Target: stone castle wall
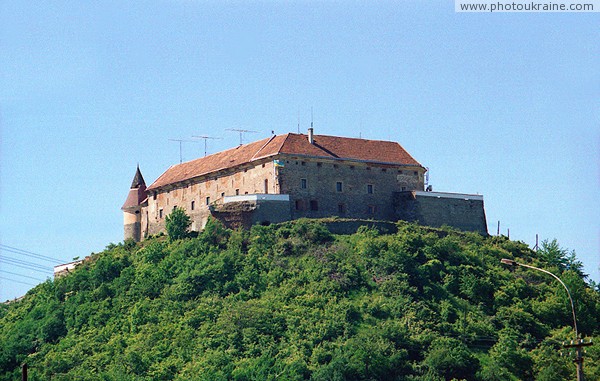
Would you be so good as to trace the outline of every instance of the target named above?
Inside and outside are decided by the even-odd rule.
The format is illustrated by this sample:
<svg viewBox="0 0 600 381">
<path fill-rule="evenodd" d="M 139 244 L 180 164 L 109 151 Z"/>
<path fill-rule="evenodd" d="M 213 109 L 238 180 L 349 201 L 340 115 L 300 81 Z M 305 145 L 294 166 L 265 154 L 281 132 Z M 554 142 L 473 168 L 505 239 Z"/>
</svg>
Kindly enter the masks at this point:
<svg viewBox="0 0 600 381">
<path fill-rule="evenodd" d="M 147 213 L 143 215 L 143 236 L 156 234 L 165 231 L 165 218 L 176 207 L 183 208 L 192 220 L 191 230 L 198 231 L 202 229 L 211 213 L 210 207 L 221 203 L 226 196 L 262 193 L 276 193 L 277 189 L 274 174 L 274 167 L 271 160 L 265 160 L 239 167 L 234 171 L 225 171 L 209 176 L 204 176 L 156 191 L 150 191 L 148 195 L 148 205 L 146 209 Z"/>
<path fill-rule="evenodd" d="M 439 227 L 446 225 L 465 231 L 474 231 L 484 235 L 488 235 L 487 225 L 483 201 L 483 197 L 479 195 L 475 195 L 433 192 L 423 192 L 413 191 L 411 192 L 400 192 L 395 195 L 394 199 L 394 207 L 396 214 L 396 220 L 401 220 L 418 223 L 425 226 Z"/>
<path fill-rule="evenodd" d="M 183 208 L 192 220 L 191 230 L 197 231 L 202 229 L 215 206 L 222 204 L 224 197 L 258 194 L 289 194 L 290 198 L 285 207 L 278 203 L 272 204 L 262 200 L 253 211 L 251 220 L 258 223 L 279 222 L 283 219 L 316 218 L 333 216 L 385 220 L 392 220 L 395 216 L 392 205 L 394 192 L 423 189 L 424 168 L 420 167 L 386 165 L 344 160 L 331 160 L 280 155 L 276 157 L 281 165 L 275 165 L 273 157 L 260 161 L 249 163 L 208 176 L 204 176 L 155 191 L 150 191 L 148 195 L 148 206 L 142 209 L 141 237 L 165 232 L 165 217 L 176 207 Z"/>
<path fill-rule="evenodd" d="M 318 218 L 334 216 L 353 218 L 391 220 L 395 217 L 392 205 L 394 192 L 405 190 L 423 190 L 424 169 L 420 167 L 381 165 L 352 161 L 330 160 L 295 157 L 281 157 L 284 167 L 278 167 L 278 176 L 282 193 L 290 195 L 292 218 Z"/>
<path fill-rule="evenodd" d="M 165 231 L 165 217 L 176 207 L 182 207 L 192 220 L 191 230 L 198 231 L 204 227 L 209 216 L 213 215 L 232 227 L 247 227 L 257 223 L 275 223 L 298 218 L 321 218 L 335 216 L 345 218 L 390 221 L 404 220 L 434 227 L 446 225 L 465 231 L 476 231 L 487 236 L 487 226 L 482 196 L 434 192 L 423 192 L 424 169 L 420 167 L 381 165 L 375 165 L 370 163 L 285 156 L 280 155 L 277 167 L 271 158 L 232 170 L 196 179 L 148 194 L 148 206 L 141 208 L 141 223 L 129 223 L 125 225 L 125 236 L 142 238 Z M 257 199 L 235 207 L 235 203 L 228 205 L 235 197 L 258 196 L 263 195 L 290 195 L 286 202 Z"/>
</svg>

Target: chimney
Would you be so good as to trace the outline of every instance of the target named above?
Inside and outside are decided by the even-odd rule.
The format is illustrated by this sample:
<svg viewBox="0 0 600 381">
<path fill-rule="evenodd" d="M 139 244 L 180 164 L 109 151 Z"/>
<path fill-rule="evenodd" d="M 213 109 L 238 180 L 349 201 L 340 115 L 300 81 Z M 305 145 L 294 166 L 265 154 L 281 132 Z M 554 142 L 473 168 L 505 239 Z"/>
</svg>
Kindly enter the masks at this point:
<svg viewBox="0 0 600 381">
<path fill-rule="evenodd" d="M 308 140 L 310 144 L 314 144 L 313 128 L 311 126 L 308 130 Z"/>
</svg>

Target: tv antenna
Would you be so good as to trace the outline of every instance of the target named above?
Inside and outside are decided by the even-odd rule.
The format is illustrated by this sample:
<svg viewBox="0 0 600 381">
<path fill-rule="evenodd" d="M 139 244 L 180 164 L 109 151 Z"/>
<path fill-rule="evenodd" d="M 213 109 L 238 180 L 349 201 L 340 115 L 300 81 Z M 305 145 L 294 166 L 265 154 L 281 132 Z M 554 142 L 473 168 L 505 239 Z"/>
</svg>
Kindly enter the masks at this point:
<svg viewBox="0 0 600 381">
<path fill-rule="evenodd" d="M 182 143 L 185 142 L 192 142 L 196 143 L 196 141 L 183 139 L 167 139 L 170 141 L 179 142 L 180 164 L 182 163 Z"/>
<path fill-rule="evenodd" d="M 195 136 L 191 136 L 194 138 L 203 139 L 204 141 L 204 155 L 206 158 L 207 154 L 207 140 L 219 140 L 223 138 L 220 138 L 212 137 L 204 135 L 199 135 Z"/>
<path fill-rule="evenodd" d="M 257 133 L 257 131 L 241 129 L 225 129 L 228 131 L 234 131 L 239 132 L 240 136 L 240 145 L 242 145 L 242 139 L 243 133 Z"/>
</svg>

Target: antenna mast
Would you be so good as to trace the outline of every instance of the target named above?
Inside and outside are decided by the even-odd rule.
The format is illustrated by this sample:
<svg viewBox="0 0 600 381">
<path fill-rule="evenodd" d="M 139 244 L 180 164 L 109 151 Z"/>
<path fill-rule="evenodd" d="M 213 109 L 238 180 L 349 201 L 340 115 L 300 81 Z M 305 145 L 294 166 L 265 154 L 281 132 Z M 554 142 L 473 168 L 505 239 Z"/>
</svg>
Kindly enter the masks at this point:
<svg viewBox="0 0 600 381">
<path fill-rule="evenodd" d="M 169 139 L 167 140 L 172 141 L 179 142 L 179 146 L 180 160 L 180 165 L 182 162 L 182 143 L 185 142 L 196 142 L 192 140 L 178 139 Z"/>
<path fill-rule="evenodd" d="M 179 142 L 180 164 L 182 163 L 182 142 L 185 140 L 179 139 L 169 139 L 169 141 L 172 141 Z"/>
<path fill-rule="evenodd" d="M 239 132 L 240 136 L 240 145 L 242 145 L 242 134 L 245 133 L 256 133 L 257 131 L 241 129 L 225 129 L 228 131 L 234 131 Z"/>
<path fill-rule="evenodd" d="M 204 139 L 204 155 L 206 158 L 207 154 L 207 141 L 208 139 L 215 140 L 219 140 L 223 138 L 220 138 L 212 137 L 204 135 L 199 135 L 195 136 L 191 136 L 194 138 Z"/>
</svg>

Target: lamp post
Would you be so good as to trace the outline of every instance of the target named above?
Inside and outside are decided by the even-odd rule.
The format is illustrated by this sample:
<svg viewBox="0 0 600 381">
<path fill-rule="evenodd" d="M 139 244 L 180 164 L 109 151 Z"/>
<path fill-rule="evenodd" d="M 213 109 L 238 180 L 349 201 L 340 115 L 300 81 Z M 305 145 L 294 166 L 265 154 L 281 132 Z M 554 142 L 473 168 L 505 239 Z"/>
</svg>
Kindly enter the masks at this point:
<svg viewBox="0 0 600 381">
<path fill-rule="evenodd" d="M 566 348 L 576 348 L 576 357 L 574 361 L 577 367 L 577 381 L 584 381 L 582 347 L 592 345 L 592 341 L 586 343 L 578 338 L 578 332 L 575 309 L 572 297 L 568 288 L 560 278 L 554 274 L 546 270 L 529 265 L 521 263 L 508 259 L 501 259 L 501 263 L 511 266 L 520 266 L 533 269 L 547 274 L 558 280 L 565 289 L 569 298 L 573 317 L 573 324 L 575 335 L 575 340 L 563 345 Z"/>
</svg>

